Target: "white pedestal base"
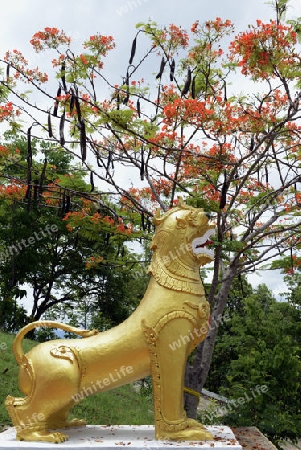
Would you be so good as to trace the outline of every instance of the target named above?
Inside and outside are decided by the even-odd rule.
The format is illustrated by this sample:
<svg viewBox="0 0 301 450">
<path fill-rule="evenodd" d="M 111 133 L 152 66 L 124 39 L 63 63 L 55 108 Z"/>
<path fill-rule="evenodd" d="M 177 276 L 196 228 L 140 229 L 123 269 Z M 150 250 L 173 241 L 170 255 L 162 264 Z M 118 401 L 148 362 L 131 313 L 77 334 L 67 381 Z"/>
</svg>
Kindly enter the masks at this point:
<svg viewBox="0 0 301 450">
<path fill-rule="evenodd" d="M 162 449 L 167 450 L 173 449 L 190 450 L 193 446 L 205 450 L 242 450 L 231 429 L 225 426 L 207 426 L 206 429 L 211 432 L 214 437 L 214 441 L 184 441 L 180 442 L 170 441 L 159 441 L 155 440 L 154 426 L 149 425 L 133 426 L 124 425 L 114 426 L 91 426 L 74 428 L 62 431 L 69 435 L 69 440 L 63 443 L 56 444 L 44 442 L 37 442 L 17 441 L 15 436 L 16 434 L 13 427 L 0 434 L 0 449 L 11 450 L 16 450 L 22 448 L 41 450 L 42 449 L 73 449 L 90 450 L 94 449 L 113 450 L 120 450 L 126 447 L 132 450 L 139 450 L 143 449 L 156 450 Z"/>
</svg>

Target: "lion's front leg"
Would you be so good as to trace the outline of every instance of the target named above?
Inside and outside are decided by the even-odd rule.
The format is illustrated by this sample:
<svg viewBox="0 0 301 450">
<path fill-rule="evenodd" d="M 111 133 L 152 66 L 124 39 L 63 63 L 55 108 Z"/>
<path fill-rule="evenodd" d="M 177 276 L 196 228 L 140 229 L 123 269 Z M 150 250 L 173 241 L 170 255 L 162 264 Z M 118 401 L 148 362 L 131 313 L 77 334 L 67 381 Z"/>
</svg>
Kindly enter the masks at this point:
<svg viewBox="0 0 301 450">
<path fill-rule="evenodd" d="M 151 368 L 153 384 L 155 419 L 156 439 L 189 440 L 213 440 L 211 433 L 207 432 L 203 427 L 190 419 L 187 419 L 184 409 L 184 379 L 186 363 L 193 338 L 193 331 L 195 327 L 195 322 L 193 317 L 183 311 L 174 311 L 164 317 L 157 323 L 155 327 L 149 327 L 144 323 L 145 332 L 149 347 L 151 359 Z"/>
</svg>

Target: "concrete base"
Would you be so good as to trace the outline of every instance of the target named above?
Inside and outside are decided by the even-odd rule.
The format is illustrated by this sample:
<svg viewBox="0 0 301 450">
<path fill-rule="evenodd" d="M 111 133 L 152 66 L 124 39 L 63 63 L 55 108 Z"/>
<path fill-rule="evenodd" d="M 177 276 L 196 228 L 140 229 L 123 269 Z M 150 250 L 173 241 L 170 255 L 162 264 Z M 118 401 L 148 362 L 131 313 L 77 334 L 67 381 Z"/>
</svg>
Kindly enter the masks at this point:
<svg viewBox="0 0 301 450">
<path fill-rule="evenodd" d="M 117 450 L 124 449 L 125 446 L 134 450 L 139 450 L 143 449 L 156 450 L 162 449 L 166 450 L 178 448 L 182 450 L 191 450 L 192 447 L 197 447 L 203 450 L 242 450 L 241 446 L 236 439 L 231 429 L 225 426 L 207 426 L 206 429 L 211 432 L 214 437 L 214 441 L 177 442 L 171 441 L 159 441 L 155 440 L 155 435 L 154 426 L 149 425 L 133 426 L 124 425 L 114 426 L 95 426 L 91 425 L 86 427 L 79 427 L 62 431 L 69 435 L 69 440 L 63 443 L 59 444 L 40 442 L 17 441 L 15 436 L 16 434 L 13 427 L 0 434 L 0 449 L 11 450 L 16 450 L 22 448 L 42 450 L 40 449 L 53 449 L 58 450 L 60 448 L 88 450 L 97 449 Z"/>
</svg>

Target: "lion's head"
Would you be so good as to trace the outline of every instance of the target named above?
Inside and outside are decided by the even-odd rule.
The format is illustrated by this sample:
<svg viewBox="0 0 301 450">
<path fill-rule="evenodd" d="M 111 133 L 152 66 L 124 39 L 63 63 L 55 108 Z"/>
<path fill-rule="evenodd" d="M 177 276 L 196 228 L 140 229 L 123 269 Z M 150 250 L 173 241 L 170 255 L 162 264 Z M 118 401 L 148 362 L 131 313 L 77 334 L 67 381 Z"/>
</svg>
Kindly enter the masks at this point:
<svg viewBox="0 0 301 450">
<path fill-rule="evenodd" d="M 154 252 L 151 264 L 149 270 L 155 278 L 159 284 L 169 288 L 191 293 L 201 293 L 202 287 L 199 271 L 199 266 L 203 265 L 213 260 L 214 256 L 213 250 L 205 246 L 210 242 L 210 237 L 215 233 L 213 225 L 210 225 L 208 215 L 201 209 L 191 207 L 185 204 L 182 199 L 179 199 L 178 205 L 170 210 L 162 216 L 156 216 L 154 220 L 156 227 L 156 232 L 153 238 L 151 246 Z"/>
</svg>

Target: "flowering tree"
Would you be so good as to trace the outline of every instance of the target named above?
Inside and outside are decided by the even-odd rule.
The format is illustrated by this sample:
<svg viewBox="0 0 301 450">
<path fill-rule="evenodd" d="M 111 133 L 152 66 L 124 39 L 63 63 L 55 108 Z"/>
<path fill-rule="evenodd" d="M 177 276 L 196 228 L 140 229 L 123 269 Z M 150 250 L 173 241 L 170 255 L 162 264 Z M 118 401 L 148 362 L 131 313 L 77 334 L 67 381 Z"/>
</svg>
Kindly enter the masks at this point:
<svg viewBox="0 0 301 450">
<path fill-rule="evenodd" d="M 79 159 L 90 174 L 91 191 L 89 197 L 91 201 L 101 201 L 106 208 L 108 197 L 119 210 L 119 215 L 112 220 L 132 232 L 140 225 L 143 230 L 148 228 L 155 208 L 166 210 L 175 204 L 180 192 L 191 204 L 212 212 L 216 224 L 215 257 L 211 286 L 208 298 L 212 308 L 212 319 L 216 326 L 212 327 L 204 343 L 198 348 L 187 376 L 191 388 L 200 392 L 208 373 L 219 320 L 224 310 L 233 279 L 240 274 L 250 272 L 282 256 L 289 257 L 290 265 L 286 271 L 293 271 L 301 261 L 295 252 L 300 242 L 300 139 L 300 83 L 301 69 L 298 39 L 301 35 L 300 20 L 284 21 L 288 0 L 273 0 L 275 19 L 266 24 L 259 20 L 245 31 L 234 35 L 234 26 L 230 21 L 219 18 L 204 23 L 194 22 L 189 33 L 175 24 L 160 28 L 155 22 L 139 23 L 131 48 L 129 62 L 123 80 L 112 80 L 105 74 L 104 59 L 115 46 L 112 36 L 94 35 L 84 42 L 82 54 L 72 52 L 70 38 L 55 28 L 47 28 L 33 36 L 31 43 L 37 52 L 54 51 L 53 65 L 58 82 L 56 94 L 47 88 L 48 76 L 36 68 L 30 68 L 22 54 L 16 50 L 7 53 L 2 62 L 6 70 L 6 77 L 1 83 L 2 105 L 0 109 L 0 119 L 10 125 L 12 130 L 21 129 L 19 116 L 28 121 L 28 162 L 26 199 L 30 203 L 32 194 L 31 159 L 31 141 L 33 137 L 51 140 L 61 149 Z M 197 400 L 192 395 L 186 405 L 190 415 L 195 415 Z M 122 183 L 122 174 L 129 169 L 133 175 L 132 184 Z M 139 51 L 139 43 L 149 48 L 144 54 Z M 32 94 L 24 94 L 27 83 L 31 86 Z M 155 74 L 150 74 L 152 66 L 157 68 Z"/>
<path fill-rule="evenodd" d="M 45 319 L 69 320 L 76 316 L 76 324 L 81 323 L 92 310 L 99 330 L 119 323 L 126 318 L 136 305 L 143 291 L 131 269 L 136 263 L 135 255 L 123 245 L 131 232 L 130 227 L 126 228 L 120 219 L 115 221 L 115 216 L 110 213 L 109 203 L 102 209 L 101 204 L 89 199 L 90 186 L 84 179 L 86 173 L 81 167 L 73 165 L 70 155 L 60 151 L 51 144 L 35 140 L 31 142 L 32 157 L 31 168 L 33 176 L 32 195 L 30 203 L 26 197 L 28 190 L 25 182 L 28 168 L 27 156 L 28 152 L 28 141 L 22 136 L 11 136 L 7 133 L 4 137 L 5 145 L 0 146 L 0 164 L 8 179 L 0 185 L 0 211 L 1 223 L 0 246 L 0 306 L 1 314 L 0 327 L 7 331 L 17 331 L 29 321 Z M 29 313 L 17 306 L 17 302 L 26 296 L 28 290 L 32 301 Z"/>
</svg>

